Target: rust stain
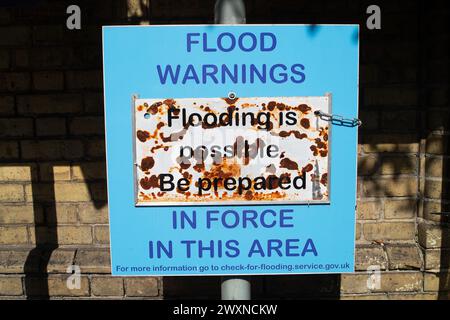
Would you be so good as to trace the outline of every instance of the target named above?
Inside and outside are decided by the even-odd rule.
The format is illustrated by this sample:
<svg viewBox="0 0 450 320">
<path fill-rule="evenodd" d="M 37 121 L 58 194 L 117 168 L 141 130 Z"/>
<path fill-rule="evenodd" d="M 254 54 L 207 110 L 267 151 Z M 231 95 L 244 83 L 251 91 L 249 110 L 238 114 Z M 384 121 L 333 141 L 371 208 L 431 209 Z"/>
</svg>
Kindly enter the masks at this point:
<svg viewBox="0 0 450 320">
<path fill-rule="evenodd" d="M 311 152 L 312 151 L 314 156 L 318 156 L 319 151 L 318 150 L 317 146 L 313 145 L 311 145 L 310 148 Z"/>
<path fill-rule="evenodd" d="M 328 153 L 328 151 L 326 150 L 320 150 L 319 152 L 321 157 L 326 157 Z"/>
<path fill-rule="evenodd" d="M 328 180 L 328 175 L 329 174 L 325 173 L 323 174 L 322 175 L 322 176 L 320 180 L 321 184 L 324 184 L 322 185 L 327 186 Z"/>
<path fill-rule="evenodd" d="M 203 175 L 203 178 L 207 178 L 209 179 L 214 178 L 218 178 L 225 179 L 231 177 L 239 177 L 240 175 L 241 169 L 239 164 L 235 162 L 234 161 L 230 163 L 230 161 L 225 157 L 223 157 L 222 162 L 219 164 L 213 164 L 210 170 L 209 171 L 205 171 Z M 223 183 L 221 183 L 220 186 L 223 186 Z"/>
<path fill-rule="evenodd" d="M 279 133 L 275 133 L 274 131 L 273 135 L 277 135 L 283 138 L 288 137 L 292 135 L 296 136 L 294 137 L 296 138 L 302 140 L 300 139 L 305 139 L 308 137 L 307 134 L 299 132 L 298 130 L 293 130 L 289 131 L 280 131 Z"/>
<path fill-rule="evenodd" d="M 145 190 L 149 190 L 151 188 L 158 188 L 159 186 L 159 178 L 155 175 L 153 175 L 149 177 L 145 177 L 140 180 L 140 183 L 141 187 Z"/>
<path fill-rule="evenodd" d="M 156 102 L 151 105 L 151 106 L 147 108 L 147 112 L 148 112 L 153 115 L 157 114 L 159 110 L 159 107 L 164 103 L 160 102 Z"/>
<path fill-rule="evenodd" d="M 151 153 L 155 153 L 156 150 L 163 149 L 165 151 L 169 151 L 167 150 L 171 147 L 170 146 L 166 146 L 162 144 L 158 144 L 160 145 L 156 145 L 154 146 L 150 149 Z"/>
<path fill-rule="evenodd" d="M 289 170 L 298 170 L 298 164 L 290 159 L 286 157 L 287 158 L 283 158 L 280 162 L 280 168 L 285 168 Z"/>
<path fill-rule="evenodd" d="M 304 172 L 309 172 L 313 170 L 313 166 L 312 164 L 308 164 L 301 170 Z"/>
<path fill-rule="evenodd" d="M 174 107 L 172 108 L 174 108 L 176 104 L 176 101 L 174 99 L 170 98 L 166 99 L 163 101 L 163 105 L 164 104 L 170 108 Z"/>
<path fill-rule="evenodd" d="M 310 127 L 310 123 L 309 119 L 306 118 L 302 118 L 300 121 L 301 126 L 306 129 L 309 129 Z"/>
<path fill-rule="evenodd" d="M 197 164 L 193 166 L 193 169 L 198 172 L 200 173 L 205 170 L 205 166 L 204 163 L 197 163 Z"/>
<path fill-rule="evenodd" d="M 154 157 L 146 157 L 141 160 L 141 170 L 143 171 L 147 171 L 153 168 L 155 162 L 153 158 Z"/>
<path fill-rule="evenodd" d="M 322 128 L 324 127 L 320 127 L 319 130 L 319 136 L 323 138 L 323 140 L 327 142 L 328 140 L 328 127 Z"/>
<path fill-rule="evenodd" d="M 146 142 L 150 137 L 150 133 L 148 131 L 138 130 L 137 132 L 137 136 L 138 140 L 142 142 Z"/>
<path fill-rule="evenodd" d="M 305 114 L 308 114 L 312 109 L 311 107 L 305 104 L 301 104 L 297 106 L 296 110 L 298 110 Z"/>
<path fill-rule="evenodd" d="M 226 103 L 230 105 L 234 105 L 239 99 L 240 98 L 229 99 L 231 98 L 225 97 L 227 98 L 222 98 Z"/>
</svg>

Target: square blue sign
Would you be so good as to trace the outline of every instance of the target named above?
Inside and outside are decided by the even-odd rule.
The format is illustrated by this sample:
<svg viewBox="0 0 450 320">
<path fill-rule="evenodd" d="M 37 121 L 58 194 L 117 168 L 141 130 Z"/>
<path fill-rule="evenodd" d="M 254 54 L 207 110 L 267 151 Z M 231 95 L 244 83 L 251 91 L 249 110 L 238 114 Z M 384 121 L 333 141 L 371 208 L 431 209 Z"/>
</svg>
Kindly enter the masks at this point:
<svg viewBox="0 0 450 320">
<path fill-rule="evenodd" d="M 332 94 L 332 112 L 347 118 L 358 118 L 358 106 L 359 26 L 355 25 L 182 25 L 176 26 L 103 26 L 103 61 L 106 133 L 108 200 L 110 223 L 112 275 L 228 275 L 338 273 L 354 271 L 355 210 L 356 202 L 357 127 L 332 125 L 329 160 L 328 201 L 323 203 L 299 204 L 284 203 L 275 199 L 263 204 L 236 205 L 222 204 L 136 206 L 136 199 L 134 106 L 131 99 L 135 95 L 147 99 L 174 98 L 221 98 L 234 91 L 239 97 L 321 97 L 327 94 Z"/>
</svg>

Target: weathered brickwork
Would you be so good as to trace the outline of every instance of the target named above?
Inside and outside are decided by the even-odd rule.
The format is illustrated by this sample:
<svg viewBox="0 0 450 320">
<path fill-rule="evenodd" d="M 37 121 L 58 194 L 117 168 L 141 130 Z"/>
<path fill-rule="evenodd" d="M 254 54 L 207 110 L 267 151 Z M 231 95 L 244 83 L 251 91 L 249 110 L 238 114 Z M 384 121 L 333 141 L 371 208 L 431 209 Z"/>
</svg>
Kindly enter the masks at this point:
<svg viewBox="0 0 450 320">
<path fill-rule="evenodd" d="M 220 280 L 216 277 L 118 278 L 110 276 L 109 237 L 107 208 L 102 78 L 101 25 L 122 24 L 163 24 L 212 23 L 214 1 L 142 1 L 132 0 L 66 1 L 47 0 L 9 7 L 0 6 L 0 299 L 53 298 L 115 298 L 142 299 L 219 297 Z M 355 274 L 252 277 L 253 296 L 257 298 L 406 299 L 448 299 L 450 290 L 450 235 L 448 215 L 450 204 L 450 165 L 449 33 L 445 27 L 450 15 L 436 3 L 393 1 L 379 4 L 382 10 L 382 31 L 365 29 L 367 1 L 268 1 L 246 0 L 248 23 L 360 23 L 360 116 L 364 124 L 359 130 Z M 82 9 L 82 29 L 71 31 L 65 28 L 66 6 L 77 3 Z M 80 288 L 71 290 L 66 286 L 70 276 L 66 269 L 73 265 L 80 266 Z M 373 267 L 380 271 L 379 286 L 370 286 Z"/>
</svg>

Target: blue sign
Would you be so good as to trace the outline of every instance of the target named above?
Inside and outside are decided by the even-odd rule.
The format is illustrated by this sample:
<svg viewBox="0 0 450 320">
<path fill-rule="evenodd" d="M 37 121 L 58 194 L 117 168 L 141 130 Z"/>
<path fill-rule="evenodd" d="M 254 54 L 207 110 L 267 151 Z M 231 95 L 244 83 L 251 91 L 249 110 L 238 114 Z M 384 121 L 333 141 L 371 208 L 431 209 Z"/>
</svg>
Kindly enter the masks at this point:
<svg viewBox="0 0 450 320">
<path fill-rule="evenodd" d="M 226 275 L 340 273 L 354 271 L 357 141 L 357 127 L 330 124 L 313 111 L 337 114 L 349 118 L 358 118 L 358 100 L 359 29 L 357 25 L 197 25 L 193 26 L 109 26 L 103 28 L 103 43 L 107 168 L 112 268 L 112 275 Z M 189 132 L 203 135 L 207 132 L 216 139 L 213 147 L 185 138 Z M 237 158 L 236 143 L 240 138 L 242 142 L 240 166 L 230 165 L 226 156 L 227 151 Z M 261 159 L 262 173 L 250 170 L 245 165 Z M 221 135 L 235 143 L 217 143 L 217 137 Z M 201 161 L 210 156 L 210 168 L 198 159 L 199 147 Z M 270 143 L 267 137 L 279 139 L 280 143 Z M 216 153 L 225 157 L 214 163 Z M 250 135 L 266 133 L 263 138 Z"/>
</svg>

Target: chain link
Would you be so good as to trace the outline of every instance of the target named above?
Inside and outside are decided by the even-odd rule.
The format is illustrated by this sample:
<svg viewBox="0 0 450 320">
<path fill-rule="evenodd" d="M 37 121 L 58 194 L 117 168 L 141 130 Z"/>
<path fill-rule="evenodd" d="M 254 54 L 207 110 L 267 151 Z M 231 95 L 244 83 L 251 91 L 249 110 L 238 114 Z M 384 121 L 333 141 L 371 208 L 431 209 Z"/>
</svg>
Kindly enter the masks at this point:
<svg viewBox="0 0 450 320">
<path fill-rule="evenodd" d="M 360 119 L 354 118 L 344 118 L 343 116 L 330 114 L 320 111 L 315 111 L 314 114 L 320 118 L 322 120 L 327 121 L 335 125 L 350 127 L 362 126 L 362 122 Z"/>
</svg>

